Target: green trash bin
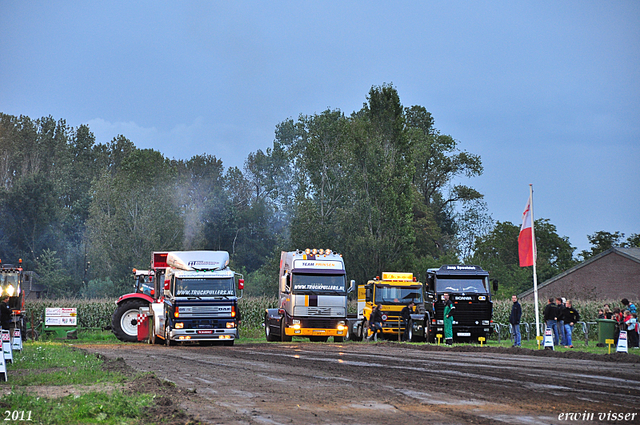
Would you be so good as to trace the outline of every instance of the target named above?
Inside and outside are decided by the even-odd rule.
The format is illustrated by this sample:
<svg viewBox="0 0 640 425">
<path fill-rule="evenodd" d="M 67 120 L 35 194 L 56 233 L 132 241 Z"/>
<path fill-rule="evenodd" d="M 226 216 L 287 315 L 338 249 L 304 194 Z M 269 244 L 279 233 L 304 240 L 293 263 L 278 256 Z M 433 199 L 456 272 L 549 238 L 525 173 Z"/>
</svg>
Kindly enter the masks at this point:
<svg viewBox="0 0 640 425">
<path fill-rule="evenodd" d="M 606 339 L 615 339 L 615 329 L 618 321 L 611 319 L 597 319 L 598 327 L 599 344 L 602 344 L 602 346 L 606 346 Z"/>
</svg>

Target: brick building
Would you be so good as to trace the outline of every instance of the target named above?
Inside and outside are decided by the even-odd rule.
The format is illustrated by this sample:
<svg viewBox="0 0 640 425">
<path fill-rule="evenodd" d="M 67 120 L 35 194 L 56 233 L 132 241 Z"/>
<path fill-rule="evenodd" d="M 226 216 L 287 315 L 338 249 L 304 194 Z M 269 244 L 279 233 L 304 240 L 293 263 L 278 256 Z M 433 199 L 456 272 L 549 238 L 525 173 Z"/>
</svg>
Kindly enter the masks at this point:
<svg viewBox="0 0 640 425">
<path fill-rule="evenodd" d="M 640 302 L 640 248 L 611 248 L 560 274 L 538 285 L 539 300 L 545 300 L 551 297 L 564 297 L 570 299 L 593 300 L 618 300 L 626 298 L 636 303 Z M 534 298 L 533 289 L 520 293 L 519 298 L 531 302 Z"/>
</svg>

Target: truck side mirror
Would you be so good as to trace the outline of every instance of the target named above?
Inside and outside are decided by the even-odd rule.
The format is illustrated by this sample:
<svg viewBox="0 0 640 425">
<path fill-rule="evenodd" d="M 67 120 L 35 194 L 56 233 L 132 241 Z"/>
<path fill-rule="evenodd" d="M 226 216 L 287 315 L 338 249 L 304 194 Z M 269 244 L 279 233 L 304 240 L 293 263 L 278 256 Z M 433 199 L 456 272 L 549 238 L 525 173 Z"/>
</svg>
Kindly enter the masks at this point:
<svg viewBox="0 0 640 425">
<path fill-rule="evenodd" d="M 280 292 L 283 293 L 288 293 L 287 282 L 287 276 L 286 274 L 283 276 L 281 276 L 280 281 Z"/>
<path fill-rule="evenodd" d="M 493 278 L 492 283 L 493 292 L 496 292 L 498 289 L 498 280 Z"/>
<path fill-rule="evenodd" d="M 238 289 L 243 290 L 244 288 L 244 279 L 239 279 L 238 282 Z"/>
<path fill-rule="evenodd" d="M 348 293 L 350 293 L 354 291 L 355 287 L 355 280 L 351 280 L 350 282 L 350 286 L 348 290 Z"/>
</svg>

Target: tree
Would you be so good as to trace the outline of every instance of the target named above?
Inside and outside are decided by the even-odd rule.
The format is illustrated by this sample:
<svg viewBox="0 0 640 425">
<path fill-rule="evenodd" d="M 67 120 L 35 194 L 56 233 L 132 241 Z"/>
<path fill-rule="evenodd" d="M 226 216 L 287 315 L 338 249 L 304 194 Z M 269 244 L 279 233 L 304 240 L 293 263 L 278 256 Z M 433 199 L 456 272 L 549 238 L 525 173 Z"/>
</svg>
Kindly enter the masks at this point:
<svg viewBox="0 0 640 425">
<path fill-rule="evenodd" d="M 620 246 L 629 248 L 630 247 L 636 247 L 640 248 L 640 234 L 631 234 L 627 239 L 627 240 Z"/>
<path fill-rule="evenodd" d="M 70 276 L 64 272 L 62 261 L 56 256 L 57 252 L 45 248 L 36 259 L 36 270 L 39 276 L 40 281 L 46 288 L 48 295 L 55 297 L 59 297 L 75 295 L 70 288 Z"/>
<path fill-rule="evenodd" d="M 224 169 L 222 161 L 211 155 L 198 155 L 185 162 L 180 160 L 175 164 L 178 174 L 178 182 L 176 195 L 179 199 L 178 203 L 181 207 L 185 223 L 183 249 L 204 249 L 206 245 L 205 227 L 210 220 L 208 213 L 211 203 L 224 202 Z"/>
<path fill-rule="evenodd" d="M 39 252 L 55 243 L 57 239 L 62 236 L 57 231 L 58 216 L 60 212 L 58 201 L 59 198 L 52 181 L 42 174 L 36 174 L 24 177 L 14 182 L 13 186 L 5 192 L 0 205 L 2 212 L 4 233 L 8 240 L 13 251 L 10 256 L 19 255 L 34 261 Z"/>
<path fill-rule="evenodd" d="M 533 282 L 533 272 L 532 267 L 519 267 L 518 246 L 519 227 L 509 222 L 502 222 L 498 221 L 492 231 L 485 236 L 477 239 L 474 254 L 468 262 L 479 265 L 491 273 L 491 277 L 500 281 L 498 297 L 507 297 L 521 292 L 531 287 Z M 537 255 L 537 269 L 538 281 L 542 282 L 574 266 L 573 253 L 576 249 L 570 245 L 567 237 L 559 237 L 555 225 L 551 224 L 548 219 L 537 219 L 534 224 L 535 228 Z"/>
<path fill-rule="evenodd" d="M 617 231 L 614 233 L 603 231 L 599 231 L 591 235 L 588 235 L 587 238 L 592 246 L 589 251 L 583 250 L 579 255 L 585 260 L 614 247 L 620 247 L 624 238 L 624 234 Z"/>
<path fill-rule="evenodd" d="M 149 149 L 141 150 L 134 149 L 125 157 L 119 158 L 120 164 L 117 170 L 105 170 L 104 174 L 92 184 L 92 201 L 87 222 L 88 257 L 92 265 L 92 276 L 101 279 L 111 278 L 116 284 L 121 285 L 128 283 L 130 270 L 134 267 L 147 267 L 150 253 L 154 251 L 175 249 L 181 246 L 184 224 L 177 204 L 176 189 L 173 170 L 168 161 L 158 152 Z M 120 139 L 119 143 L 128 146 L 127 142 Z"/>
<path fill-rule="evenodd" d="M 420 193 L 424 204 L 432 209 L 439 225 L 445 234 L 454 235 L 456 231 L 454 218 L 450 207 L 458 201 L 468 202 L 481 199 L 482 195 L 473 188 L 459 184 L 454 185 L 450 190 L 444 191 L 454 179 L 463 176 L 469 178 L 480 176 L 484 170 L 479 156 L 458 149 L 458 142 L 450 136 L 440 134 L 434 127 L 434 122 L 430 113 L 422 106 L 413 106 L 405 109 L 406 119 L 413 152 L 415 167 L 413 182 Z"/>
</svg>

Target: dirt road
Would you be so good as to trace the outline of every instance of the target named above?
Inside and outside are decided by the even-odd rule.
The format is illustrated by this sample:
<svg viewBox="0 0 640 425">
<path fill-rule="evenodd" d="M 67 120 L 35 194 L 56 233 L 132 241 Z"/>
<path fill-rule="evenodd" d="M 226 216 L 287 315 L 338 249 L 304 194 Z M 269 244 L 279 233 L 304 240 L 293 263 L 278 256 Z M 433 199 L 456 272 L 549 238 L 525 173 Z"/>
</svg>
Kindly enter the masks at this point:
<svg viewBox="0 0 640 425">
<path fill-rule="evenodd" d="M 388 343 L 327 344 L 317 343 L 240 344 L 233 347 L 167 347 L 139 344 L 82 346 L 87 350 L 114 359 L 121 357 L 137 371 L 154 371 L 158 377 L 174 382 L 179 387 L 193 390 L 181 401 L 181 407 L 198 420 L 207 423 L 244 424 L 422 424 L 565 423 L 570 417 L 562 414 L 579 414 L 584 421 L 569 421 L 573 423 L 640 423 L 640 357 L 633 355 L 598 356 L 576 353 L 567 354 L 532 352 L 528 350 L 422 346 Z M 618 422 L 611 420 L 614 414 L 627 414 Z"/>
</svg>

